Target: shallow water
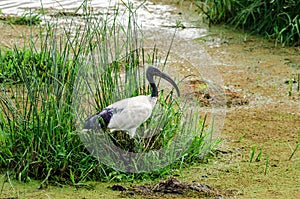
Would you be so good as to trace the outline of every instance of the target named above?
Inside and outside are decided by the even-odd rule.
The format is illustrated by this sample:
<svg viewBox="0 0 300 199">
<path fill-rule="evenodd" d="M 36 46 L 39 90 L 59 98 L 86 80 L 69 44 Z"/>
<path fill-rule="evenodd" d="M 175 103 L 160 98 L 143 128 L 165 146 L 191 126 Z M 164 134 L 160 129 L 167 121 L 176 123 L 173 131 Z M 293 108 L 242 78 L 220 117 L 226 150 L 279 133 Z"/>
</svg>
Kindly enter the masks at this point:
<svg viewBox="0 0 300 199">
<path fill-rule="evenodd" d="M 200 22 L 201 17 L 193 11 L 196 7 L 189 9 L 191 11 L 183 10 L 178 6 L 172 6 L 148 1 L 144 2 L 136 0 L 125 1 L 130 3 L 136 14 L 135 17 L 145 40 L 142 47 L 152 49 L 155 45 L 163 55 L 161 57 L 165 57 L 170 46 L 174 35 L 174 41 L 171 49 L 172 55 L 168 61 L 168 65 L 172 65 L 169 70 L 174 74 L 178 74 L 178 78 L 181 79 L 188 75 L 202 76 L 203 79 L 208 80 L 213 84 L 223 85 L 222 79 L 215 66 L 216 62 L 212 59 L 204 47 L 195 43 L 195 39 L 204 37 L 209 34 L 208 25 Z M 42 23 L 49 21 L 54 21 L 63 26 L 64 24 L 74 20 L 77 23 L 84 23 L 80 17 L 68 16 L 59 15 L 59 12 L 75 13 L 82 3 L 82 0 L 70 1 L 72 0 L 23 0 L 19 1 L 11 0 L 3 0 L 0 4 L 0 8 L 4 14 L 19 14 L 37 11 L 42 8 L 45 9 L 45 16 L 42 17 Z M 122 2 L 117 0 L 112 1 L 102 0 L 92 0 L 87 2 L 87 7 L 100 17 L 108 13 L 111 14 L 115 11 L 117 5 L 120 10 L 119 22 L 126 25 L 128 14 Z M 176 24 L 179 20 L 184 28 L 175 29 Z M 218 42 L 214 42 L 214 45 L 218 45 Z M 78 13 L 82 12 L 79 8 Z M 174 34 L 176 30 L 176 36 Z"/>
<path fill-rule="evenodd" d="M 0 4 L 0 8 L 4 14 L 19 14 L 29 9 L 45 8 L 46 9 L 52 8 L 59 9 L 75 9 L 79 7 L 82 3 L 82 0 L 18 0 L 20 1 L 12 0 L 1 0 Z M 97 1 L 93 1 L 89 4 L 95 7 L 107 7 L 116 4 L 116 1 L 109 1 L 103 0 Z"/>
<path fill-rule="evenodd" d="M 145 29 L 151 31 L 158 28 L 163 30 L 161 34 L 165 31 L 170 32 L 170 29 L 176 25 L 176 21 L 182 21 L 184 26 L 187 27 L 176 33 L 185 39 L 199 38 L 198 37 L 206 35 L 207 31 L 207 27 L 202 25 L 196 24 L 192 24 L 184 19 L 188 17 L 192 17 L 194 21 L 198 21 L 199 17 L 195 15 L 191 16 L 189 12 L 185 17 L 181 10 L 175 7 L 167 5 L 149 2 L 144 2 L 136 0 L 129 0 L 130 4 L 132 4 L 134 9 L 140 8 L 136 10 L 138 24 L 140 24 L 142 29 Z M 51 11 L 50 15 L 62 11 L 71 12 L 77 10 L 82 4 L 82 0 L 77 0 L 73 1 L 69 0 L 22 0 L 18 1 L 14 0 L 2 0 L 0 3 L 0 9 L 3 14 L 8 15 L 20 15 L 24 13 L 28 13 L 35 10 L 43 9 Z M 122 1 L 114 0 L 92 0 L 87 2 L 87 7 L 95 13 L 105 14 L 111 12 L 118 6 L 121 10 L 124 9 L 124 5 Z M 127 4 L 127 1 L 123 1 Z"/>
<path fill-rule="evenodd" d="M 170 46 L 171 40 L 175 30 L 176 22 L 180 21 L 184 28 L 177 29 L 174 45 L 172 48 L 174 52 L 181 56 L 186 56 L 186 52 L 181 52 L 180 49 L 188 49 L 189 51 L 186 58 L 193 64 L 193 58 L 201 56 L 202 62 L 205 63 L 209 63 L 205 61 L 209 56 L 201 46 L 195 45 L 189 41 L 202 37 L 207 36 L 208 32 L 208 25 L 199 22 L 201 18 L 193 12 L 184 12 L 178 7 L 150 2 L 149 1 L 145 2 L 136 0 L 129 0 L 130 4 L 133 10 L 135 10 L 135 19 L 137 22 L 144 35 L 151 43 L 150 44 L 144 43 L 152 48 L 155 44 L 158 48 L 167 50 Z M 37 12 L 37 14 L 42 7 L 45 11 L 45 15 L 41 17 L 43 24 L 47 21 L 59 21 L 59 24 L 69 23 L 68 22 L 70 18 L 77 20 L 77 23 L 81 23 L 80 16 L 76 18 L 76 16 L 65 16 L 61 13 L 79 13 L 83 11 L 79 8 L 82 4 L 82 0 L 70 1 L 72 0 L 22 0 L 18 1 L 12 0 L 2 0 L 0 3 L 0 9 L 3 14 L 8 15 L 20 15 L 24 13 Z M 87 3 L 87 9 L 91 11 L 98 16 L 111 15 L 118 6 L 120 14 L 119 20 L 122 23 L 126 23 L 126 21 L 128 14 L 122 1 L 114 0 L 115 1 L 99 0 L 92 0 Z M 192 49 L 198 55 L 189 56 Z M 196 62 L 194 63 L 199 63 L 199 58 Z M 127 1 L 125 1 L 128 6 Z"/>
</svg>

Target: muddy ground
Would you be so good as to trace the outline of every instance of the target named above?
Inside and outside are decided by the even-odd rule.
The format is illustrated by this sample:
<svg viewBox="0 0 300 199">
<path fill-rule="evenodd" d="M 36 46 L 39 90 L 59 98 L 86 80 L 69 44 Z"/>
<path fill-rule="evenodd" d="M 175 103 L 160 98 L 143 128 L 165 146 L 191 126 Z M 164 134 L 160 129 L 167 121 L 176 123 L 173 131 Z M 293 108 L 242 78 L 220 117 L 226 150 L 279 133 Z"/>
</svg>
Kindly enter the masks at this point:
<svg viewBox="0 0 300 199">
<path fill-rule="evenodd" d="M 222 195 L 223 198 L 300 198 L 300 149 L 291 157 L 293 150 L 299 142 L 300 126 L 300 93 L 297 89 L 299 84 L 298 75 L 300 71 L 300 47 L 275 47 L 274 43 L 262 38 L 243 33 L 222 27 L 212 27 L 208 36 L 194 41 L 204 46 L 211 57 L 220 63 L 217 67 L 222 76 L 225 85 L 238 92 L 247 99 L 249 103 L 231 107 L 227 109 L 226 119 L 221 136 L 224 140 L 213 158 L 208 160 L 208 164 L 196 164 L 178 173 L 177 179 L 186 183 L 200 183 L 226 194 Z M 161 195 L 125 195 L 118 191 L 111 190 L 113 183 L 93 183 L 93 190 L 70 187 L 50 187 L 44 190 L 37 190 L 38 183 L 34 182 L 27 184 L 16 183 L 4 183 L 3 198 L 18 196 L 22 198 L 107 198 L 107 194 L 112 198 L 126 197 L 147 198 L 184 198 L 207 197 L 202 195 L 193 195 L 165 193 Z M 15 43 L 19 43 L 30 34 L 29 27 L 4 24 L 0 22 L 0 45 L 10 47 Z M 253 151 L 253 147 L 257 147 L 253 160 L 250 163 L 250 155 Z M 133 186 L 128 183 L 123 183 L 122 186 Z"/>
<path fill-rule="evenodd" d="M 287 82 L 290 78 L 296 78 L 300 70 L 299 48 L 295 47 L 286 48 L 274 47 L 274 43 L 270 42 L 258 37 L 254 37 L 224 30 L 222 34 L 221 45 L 216 47 L 207 48 L 211 56 L 222 63 L 218 68 L 222 75 L 225 85 L 232 87 L 244 94 L 249 101 L 249 105 L 238 106 L 227 109 L 226 121 L 221 135 L 225 140 L 216 159 L 207 164 L 186 170 L 186 179 L 200 181 L 219 188 L 235 190 L 238 198 L 298 198 L 300 189 L 300 154 L 299 150 L 289 161 L 293 149 L 299 141 L 300 123 L 300 106 L 298 86 L 298 82 L 292 83 L 292 92 L 289 94 L 290 86 Z M 254 158 L 258 156 L 260 148 L 262 151 L 261 160 L 250 163 L 250 155 L 254 146 L 258 146 Z M 202 43 L 207 45 L 214 36 Z M 198 176 L 188 177 L 193 173 L 198 173 Z"/>
</svg>

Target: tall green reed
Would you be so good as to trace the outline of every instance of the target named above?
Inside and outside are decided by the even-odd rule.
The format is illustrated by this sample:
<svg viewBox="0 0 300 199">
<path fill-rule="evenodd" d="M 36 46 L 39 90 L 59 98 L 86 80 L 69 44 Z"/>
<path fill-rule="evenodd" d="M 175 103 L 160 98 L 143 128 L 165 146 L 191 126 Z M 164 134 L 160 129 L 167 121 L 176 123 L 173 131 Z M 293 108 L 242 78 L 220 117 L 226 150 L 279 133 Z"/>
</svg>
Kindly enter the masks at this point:
<svg viewBox="0 0 300 199">
<path fill-rule="evenodd" d="M 284 45 L 298 45 L 300 36 L 299 26 L 300 22 L 298 7 L 300 6 L 300 1 L 279 1 L 281 0 L 267 1 L 253 0 L 249 1 L 245 0 L 240 1 L 234 0 L 229 0 L 217 1 L 207 0 L 205 1 L 198 1 L 199 9 L 204 13 L 211 23 L 215 24 L 220 23 L 227 23 L 233 25 L 237 28 L 241 28 L 254 33 L 264 35 L 275 40 L 275 44 L 280 43 Z"/>
<path fill-rule="evenodd" d="M 3 126 L 2 130 L 3 138 L 0 144 L 4 146 L 1 150 L 1 168 L 8 168 L 15 172 L 19 180 L 26 180 L 32 178 L 42 179 L 46 177 L 48 171 L 52 171 L 51 176 L 69 177 L 69 171 L 73 168 L 79 170 L 82 165 L 77 163 L 78 158 L 82 158 L 81 152 L 88 157 L 89 155 L 84 151 L 84 147 L 80 144 L 80 140 L 75 136 L 71 103 L 73 90 L 72 86 L 78 65 L 76 58 L 76 52 L 71 52 L 70 44 L 63 44 L 63 40 L 59 40 L 58 45 L 55 37 L 47 38 L 52 36 L 50 29 L 46 35 L 47 40 L 42 41 L 41 51 L 37 51 L 34 45 L 29 48 L 19 49 L 15 48 L 11 50 L 13 56 L 9 63 L 1 63 L 10 65 L 15 70 L 16 75 L 10 78 L 4 79 L 1 85 L 1 111 Z M 51 27 L 52 31 L 56 27 Z"/>
</svg>

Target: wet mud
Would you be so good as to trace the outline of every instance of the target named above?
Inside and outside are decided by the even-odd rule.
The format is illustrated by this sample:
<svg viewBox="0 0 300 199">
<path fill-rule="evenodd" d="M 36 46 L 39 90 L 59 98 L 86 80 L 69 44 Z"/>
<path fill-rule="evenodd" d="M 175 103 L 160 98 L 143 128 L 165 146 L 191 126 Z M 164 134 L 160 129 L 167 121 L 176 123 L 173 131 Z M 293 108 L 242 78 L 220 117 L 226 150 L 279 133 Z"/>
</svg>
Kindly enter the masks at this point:
<svg viewBox="0 0 300 199">
<path fill-rule="evenodd" d="M 208 185 L 194 182 L 192 183 L 181 182 L 174 177 L 172 177 L 164 181 L 161 181 L 153 185 L 135 185 L 128 187 L 122 186 L 124 185 L 115 184 L 109 188 L 115 191 L 121 191 L 121 195 L 128 197 L 137 197 L 144 198 L 157 197 L 172 198 L 176 197 L 185 198 L 219 198 L 219 199 L 230 196 L 229 190 L 225 192 L 215 189 Z"/>
</svg>

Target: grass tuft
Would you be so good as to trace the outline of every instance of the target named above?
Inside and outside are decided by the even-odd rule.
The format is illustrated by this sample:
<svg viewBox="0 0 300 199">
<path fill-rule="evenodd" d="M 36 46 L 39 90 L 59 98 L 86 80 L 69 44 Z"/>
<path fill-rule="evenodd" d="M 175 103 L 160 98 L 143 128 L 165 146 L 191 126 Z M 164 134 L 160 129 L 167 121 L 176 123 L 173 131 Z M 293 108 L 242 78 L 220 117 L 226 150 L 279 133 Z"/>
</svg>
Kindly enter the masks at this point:
<svg viewBox="0 0 300 199">
<path fill-rule="evenodd" d="M 35 25 L 39 25 L 41 21 L 41 18 L 39 14 L 35 14 L 30 12 L 29 13 L 25 13 L 20 16 L 4 16 L 4 15 L 0 17 L 0 20 L 4 21 L 9 24 L 18 25 L 26 25 L 30 26 Z"/>
</svg>

